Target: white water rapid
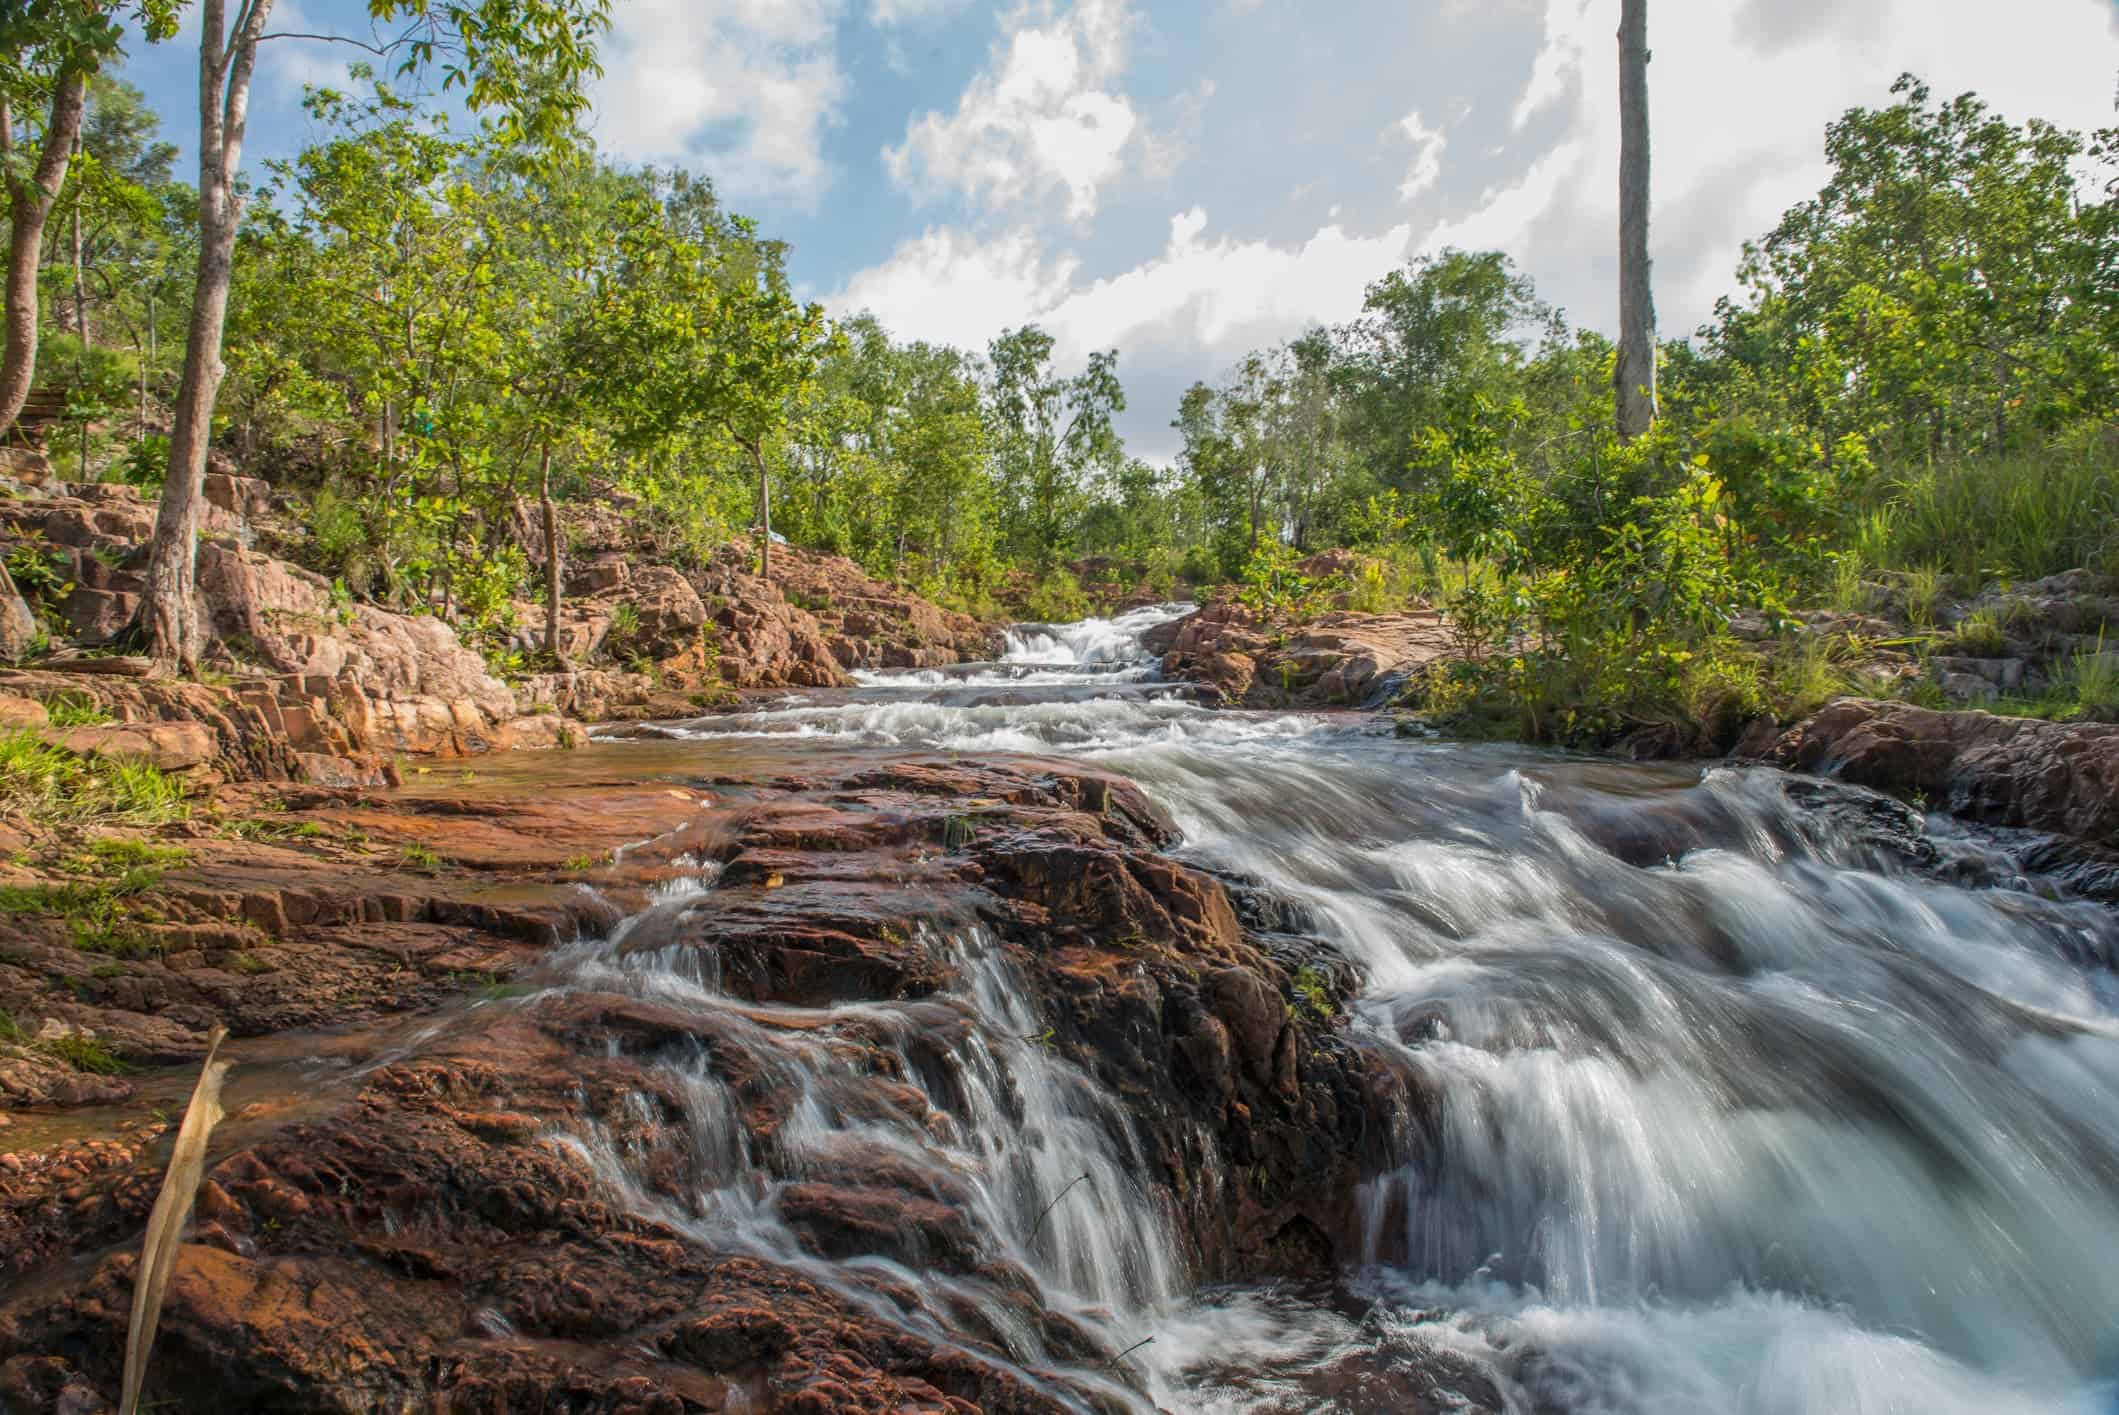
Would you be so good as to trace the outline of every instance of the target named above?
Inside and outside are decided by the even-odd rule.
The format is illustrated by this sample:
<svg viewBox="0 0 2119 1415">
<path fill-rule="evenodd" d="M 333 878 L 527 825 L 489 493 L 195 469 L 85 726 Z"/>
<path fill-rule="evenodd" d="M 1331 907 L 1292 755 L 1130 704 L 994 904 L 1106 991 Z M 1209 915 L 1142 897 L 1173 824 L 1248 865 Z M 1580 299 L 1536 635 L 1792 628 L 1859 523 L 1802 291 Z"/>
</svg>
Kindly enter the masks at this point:
<svg viewBox="0 0 2119 1415">
<path fill-rule="evenodd" d="M 648 995 L 714 1017 L 717 1042 L 801 1097 L 774 1155 L 754 1154 L 708 1055 L 680 1067 L 704 1189 L 677 1202 L 642 1185 L 621 1149 L 592 1133 L 567 1142 L 618 1193 L 709 1243 L 768 1254 L 873 1307 L 881 1301 L 848 1268 L 887 1268 L 928 1295 L 882 1315 L 936 1337 L 946 1309 L 1023 1370 L 1062 1368 L 1117 1408 L 1241 1414 L 1489 1408 L 1536 1415 L 2102 1415 L 2119 1408 L 2119 925 L 2105 908 L 2040 895 L 1994 845 L 1947 839 L 1962 885 L 1908 865 L 1847 812 L 1818 808 L 1775 772 L 1631 767 L 1516 750 L 1399 739 L 1368 718 L 1205 711 L 1163 690 L 1138 636 L 1180 606 L 1011 634 L 1003 662 L 954 671 L 871 675 L 860 690 L 651 729 L 696 747 L 702 762 L 768 738 L 849 754 L 905 749 L 1085 756 L 1140 783 L 1179 823 L 1185 858 L 1262 881 L 1365 974 L 1350 1026 L 1404 1083 L 1392 1160 L 1364 1183 L 1365 1248 L 1334 1290 L 1195 1288 L 1114 1099 L 1038 1043 L 1043 1027 L 1004 954 L 973 931 L 951 941 L 957 982 L 943 997 L 806 1014 L 729 1000 L 686 951 L 627 948 L 641 918 L 567 956 L 574 985 Z M 1063 1348 L 981 1284 L 923 1269 L 915 1254 L 829 1262 L 803 1253 L 775 1207 L 787 1185 L 856 1154 L 932 1172 L 980 1244 L 1035 1276 L 1049 1305 L 1129 1354 L 1120 1373 Z M 886 1037 L 947 1129 L 891 1125 L 845 1104 L 838 1027 Z M 654 909 L 696 908 L 714 882 L 706 869 Z"/>
</svg>

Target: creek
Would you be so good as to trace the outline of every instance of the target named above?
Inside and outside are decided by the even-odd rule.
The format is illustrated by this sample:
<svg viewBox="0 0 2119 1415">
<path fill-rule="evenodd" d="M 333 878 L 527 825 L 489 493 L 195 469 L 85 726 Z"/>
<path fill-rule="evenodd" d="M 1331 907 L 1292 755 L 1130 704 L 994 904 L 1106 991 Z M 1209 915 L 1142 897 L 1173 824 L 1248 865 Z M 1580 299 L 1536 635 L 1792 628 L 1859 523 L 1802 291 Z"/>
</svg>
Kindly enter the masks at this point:
<svg viewBox="0 0 2119 1415">
<path fill-rule="evenodd" d="M 1336 1282 L 1202 1286 L 1191 1272 L 1120 1102 L 1040 1041 L 1046 1025 L 1007 951 L 969 924 L 943 941 L 953 983 L 933 997 L 808 1010 L 736 1000 L 701 950 L 654 946 L 653 917 L 710 905 L 716 869 L 699 863 L 609 936 L 572 945 L 546 971 L 551 988 L 626 993 L 716 1017 L 713 1045 L 665 1065 L 686 1097 L 699 1191 L 676 1199 L 645 1182 L 622 1145 L 589 1126 L 560 1142 L 627 1203 L 708 1245 L 786 1263 L 889 1322 L 977 1353 L 1073 1408 L 1229 1412 L 1458 1410 L 1846 1415 L 2107 1411 L 2119 1349 L 2119 932 L 2109 910 L 2040 892 L 1996 843 L 1763 770 L 1645 766 L 1398 736 L 1373 717 L 1207 711 L 1160 682 L 1138 636 L 1177 607 L 1014 633 L 1001 663 L 864 676 L 860 687 L 616 735 L 706 777 L 914 752 L 1080 758 L 1136 781 L 1179 825 L 1181 860 L 1258 883 L 1360 973 L 1345 1023 L 1396 1099 L 1369 1120 L 1384 1136 Z M 1025 1273 L 1059 1323 L 1027 1321 L 996 1280 L 880 1254 L 826 1260 L 798 1243 L 778 1207 L 787 1186 L 854 1157 L 927 1175 L 993 1270 Z M 767 1152 L 747 1135 L 723 1075 L 731 1053 L 799 1101 Z M 861 1102 L 868 1066 L 837 1039 L 853 1027 L 888 1050 L 936 1123 Z"/>
</svg>

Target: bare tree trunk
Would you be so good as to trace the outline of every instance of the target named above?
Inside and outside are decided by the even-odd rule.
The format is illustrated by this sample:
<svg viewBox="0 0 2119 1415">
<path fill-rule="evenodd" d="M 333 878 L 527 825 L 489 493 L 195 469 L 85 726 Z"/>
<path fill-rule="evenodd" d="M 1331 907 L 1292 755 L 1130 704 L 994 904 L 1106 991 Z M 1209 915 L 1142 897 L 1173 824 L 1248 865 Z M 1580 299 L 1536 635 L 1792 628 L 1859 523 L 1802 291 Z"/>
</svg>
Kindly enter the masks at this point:
<svg viewBox="0 0 2119 1415">
<path fill-rule="evenodd" d="M 1629 442 L 1647 431 L 1657 415 L 1656 337 L 1650 259 L 1650 177 L 1651 171 L 1646 0 L 1624 0 L 1619 34 L 1622 141 L 1620 168 L 1621 247 L 1620 338 L 1615 377 L 1618 435 Z"/>
<path fill-rule="evenodd" d="M 772 537 L 770 513 L 770 494 L 769 475 L 762 454 L 762 447 L 755 442 L 746 446 L 757 470 L 760 537 L 759 556 L 759 574 L 761 578 L 770 581 L 770 548 Z"/>
<path fill-rule="evenodd" d="M 71 245 L 76 331 L 84 350 L 90 347 L 89 327 L 87 318 L 82 225 L 80 205 L 76 200 L 71 215 Z M 75 144 L 75 158 L 79 158 L 85 150 L 81 135 L 77 133 Z"/>
<path fill-rule="evenodd" d="M 563 668 L 566 661 L 560 646 L 560 612 L 563 577 L 555 506 L 550 493 L 551 450 L 548 443 L 541 451 L 539 495 L 546 565 L 547 610 L 546 615 L 546 650 Z"/>
<path fill-rule="evenodd" d="M 28 182 L 13 178 L 14 145 L 11 110 L 0 102 L 0 165 L 6 165 L 11 224 L 5 295 L 5 344 L 0 356 L 0 437 L 13 428 L 34 381 L 39 324 L 38 275 L 45 226 L 62 187 L 81 126 L 87 91 L 88 70 L 69 67 L 59 76 L 37 164 Z"/>
<path fill-rule="evenodd" d="M 170 459 L 151 546 L 143 611 L 149 655 L 194 674 L 203 641 L 193 598 L 197 534 L 214 405 L 224 372 L 220 347 L 233 273 L 233 252 L 241 211 L 233 180 L 239 170 L 256 49 L 275 0 L 243 0 L 238 28 L 222 47 L 228 0 L 202 0 L 201 6 L 199 251 L 194 300 L 170 439 Z"/>
</svg>

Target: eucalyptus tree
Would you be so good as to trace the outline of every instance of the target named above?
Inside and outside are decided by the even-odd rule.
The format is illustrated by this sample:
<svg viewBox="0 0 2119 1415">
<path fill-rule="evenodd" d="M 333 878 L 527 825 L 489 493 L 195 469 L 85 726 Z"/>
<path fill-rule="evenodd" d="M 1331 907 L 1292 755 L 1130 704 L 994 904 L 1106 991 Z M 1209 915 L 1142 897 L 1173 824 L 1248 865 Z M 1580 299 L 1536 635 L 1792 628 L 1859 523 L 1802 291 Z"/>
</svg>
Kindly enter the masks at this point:
<svg viewBox="0 0 2119 1415">
<path fill-rule="evenodd" d="M 247 129 L 250 90 L 263 44 L 282 35 L 270 29 L 276 0 L 199 0 L 199 251 L 184 363 L 170 439 L 170 459 L 151 545 L 141 626 L 151 655 L 192 672 L 202 643 L 193 595 L 197 530 L 214 406 L 224 371 L 221 349 L 243 205 L 237 181 Z M 377 25 L 401 24 L 397 37 L 375 45 L 348 35 L 299 36 L 343 40 L 400 60 L 400 72 L 440 68 L 444 90 L 460 89 L 469 108 L 496 112 L 504 138 L 539 147 L 567 134 L 588 102 L 583 84 L 598 71 L 593 41 L 608 23 L 609 0 L 369 0 L 368 12 Z"/>
<path fill-rule="evenodd" d="M 5 342 L 0 354 L 0 437 L 13 427 L 35 379 L 39 323 L 38 279 L 46 226 L 63 189 L 81 137 L 90 83 L 102 66 L 120 50 L 130 19 L 153 41 L 174 34 L 179 0 L 45 0 L 0 8 L 0 181 L 4 181 L 9 208 L 9 244 L 5 291 Z M 19 149 L 32 135 L 22 123 L 34 111 L 42 116 L 34 156 Z"/>
<path fill-rule="evenodd" d="M 1123 454 L 1113 420 L 1127 405 L 1116 371 L 1117 351 L 1092 353 L 1082 373 L 1064 377 L 1053 368 L 1054 338 L 1034 324 L 1004 333 L 990 345 L 989 419 L 993 434 L 1004 538 L 1010 549 L 1047 569 L 1071 543 L 1087 497 L 1087 483 L 1093 468 L 1114 466 Z"/>
<path fill-rule="evenodd" d="M 1621 123 L 1620 191 L 1620 339 L 1614 376 L 1617 399 L 1617 432 L 1623 441 L 1645 434 L 1657 416 L 1657 349 L 1650 255 L 1651 153 L 1646 0 L 1623 0 L 1619 35 Z"/>
</svg>

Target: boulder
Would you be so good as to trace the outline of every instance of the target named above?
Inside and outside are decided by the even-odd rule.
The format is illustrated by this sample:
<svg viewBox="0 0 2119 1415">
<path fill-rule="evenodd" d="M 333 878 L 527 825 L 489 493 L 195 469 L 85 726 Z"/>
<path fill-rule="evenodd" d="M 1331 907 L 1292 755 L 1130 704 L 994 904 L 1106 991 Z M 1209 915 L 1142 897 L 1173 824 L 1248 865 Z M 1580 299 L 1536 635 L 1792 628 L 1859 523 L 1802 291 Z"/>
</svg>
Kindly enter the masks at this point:
<svg viewBox="0 0 2119 1415">
<path fill-rule="evenodd" d="M 674 656 L 696 646 L 699 631 L 707 620 L 707 610 L 696 589 L 675 569 L 662 565 L 648 565 L 631 574 L 625 597 L 634 607 L 639 625 L 633 645 L 659 659 Z"/>
<path fill-rule="evenodd" d="M 1835 701 L 1758 753 L 1756 758 L 1787 769 L 1828 775 L 1886 792 L 1920 795 L 1933 805 L 1972 821 L 2067 835 L 2104 844 L 2119 836 L 2119 724 L 2057 723 L 1976 712 L 1943 712 L 1903 703 L 1851 698 Z"/>
</svg>

